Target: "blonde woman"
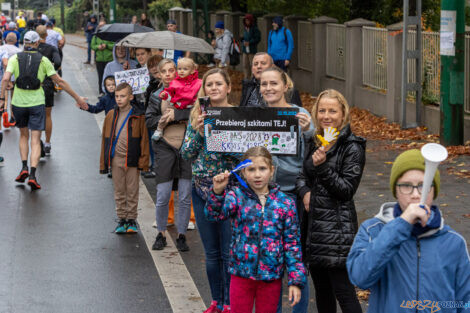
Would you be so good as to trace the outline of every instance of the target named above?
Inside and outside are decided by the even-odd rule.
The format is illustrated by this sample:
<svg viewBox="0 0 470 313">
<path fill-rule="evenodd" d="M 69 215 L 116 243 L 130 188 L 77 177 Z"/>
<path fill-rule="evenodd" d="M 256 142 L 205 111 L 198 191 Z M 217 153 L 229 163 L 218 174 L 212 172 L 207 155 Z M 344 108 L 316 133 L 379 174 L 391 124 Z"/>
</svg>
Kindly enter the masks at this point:
<svg viewBox="0 0 470 313">
<path fill-rule="evenodd" d="M 308 227 L 306 237 L 306 252 L 303 258 L 309 266 L 315 289 L 317 308 L 319 313 L 336 312 L 336 301 L 337 299 L 343 312 L 353 313 L 362 312 L 354 287 L 350 282 L 346 268 L 346 259 L 358 228 L 357 217 L 353 197 L 359 185 L 365 163 L 365 139 L 355 136 L 350 129 L 350 119 L 348 103 L 342 94 L 335 90 L 330 89 L 320 93 L 312 110 L 312 117 L 316 127 L 316 134 L 324 135 L 324 130 L 330 127 L 336 128 L 339 132 L 337 139 L 326 146 L 322 145 L 315 136 L 306 151 L 303 167 L 303 174 L 298 183 L 298 194 L 308 212 Z"/>
<path fill-rule="evenodd" d="M 204 120 L 205 114 L 201 110 L 199 102 L 197 100 L 191 112 L 190 122 L 186 130 L 186 135 L 181 151 L 183 158 L 191 160 L 193 178 L 192 199 L 197 225 L 205 251 L 206 259 L 206 269 L 212 296 L 212 303 L 205 313 L 229 312 L 229 296 L 230 276 L 228 272 L 230 255 L 229 251 L 231 235 L 230 221 L 209 222 L 205 217 L 204 208 L 212 189 L 212 178 L 218 174 L 232 170 L 237 160 L 224 154 L 208 154 L 204 148 Z M 231 83 L 227 72 L 219 68 L 215 68 L 210 70 L 204 75 L 201 88 L 197 97 L 209 96 L 212 107 L 228 107 L 232 106 L 228 101 L 228 96 L 231 90 Z"/>
</svg>

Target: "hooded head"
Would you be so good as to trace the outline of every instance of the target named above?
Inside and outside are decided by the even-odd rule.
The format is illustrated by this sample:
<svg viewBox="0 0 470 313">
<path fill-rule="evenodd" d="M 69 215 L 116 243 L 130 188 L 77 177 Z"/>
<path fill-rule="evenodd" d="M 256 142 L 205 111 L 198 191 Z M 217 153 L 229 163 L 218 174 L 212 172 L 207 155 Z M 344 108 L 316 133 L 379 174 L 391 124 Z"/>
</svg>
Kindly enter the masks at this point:
<svg viewBox="0 0 470 313">
<path fill-rule="evenodd" d="M 243 20 L 244 26 L 247 27 L 251 27 L 255 24 L 255 20 L 253 15 L 251 14 L 246 14 Z"/>
<path fill-rule="evenodd" d="M 129 48 L 122 46 L 120 46 L 114 45 L 113 50 L 113 55 L 114 61 L 118 62 L 118 58 L 120 59 L 129 60 Z"/>
<path fill-rule="evenodd" d="M 282 28 L 283 26 L 283 17 L 281 16 L 276 16 L 278 17 L 274 17 L 273 20 L 273 24 L 277 24 L 278 25 L 278 29 Z"/>
</svg>

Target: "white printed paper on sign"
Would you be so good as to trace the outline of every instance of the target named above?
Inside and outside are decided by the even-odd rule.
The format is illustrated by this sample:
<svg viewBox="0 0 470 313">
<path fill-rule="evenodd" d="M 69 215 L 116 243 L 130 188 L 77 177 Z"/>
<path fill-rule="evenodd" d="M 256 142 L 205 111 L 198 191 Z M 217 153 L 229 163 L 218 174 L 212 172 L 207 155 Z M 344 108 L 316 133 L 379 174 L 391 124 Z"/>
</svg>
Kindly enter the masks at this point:
<svg viewBox="0 0 470 313">
<path fill-rule="evenodd" d="M 252 147 L 263 146 L 267 148 L 272 154 L 283 155 L 296 155 L 298 151 L 300 134 L 299 133 L 298 119 L 295 117 L 298 112 L 298 108 L 259 108 L 255 107 L 231 108 L 213 108 L 211 107 L 206 109 L 205 128 L 205 148 L 208 153 L 214 152 L 232 154 L 242 154 Z"/>
<path fill-rule="evenodd" d="M 164 58 L 173 59 L 174 59 L 174 54 L 175 50 L 165 50 L 164 53 Z"/>
<path fill-rule="evenodd" d="M 456 11 L 450 10 L 441 10 L 441 17 L 440 40 L 440 55 L 451 56 L 455 56 L 456 27 Z"/>
<path fill-rule="evenodd" d="M 140 94 L 145 92 L 149 84 L 150 78 L 149 73 L 147 67 L 142 68 L 129 70 L 125 71 L 117 72 L 114 74 L 116 83 L 116 86 L 124 82 L 129 84 L 132 88 L 134 94 Z"/>
</svg>

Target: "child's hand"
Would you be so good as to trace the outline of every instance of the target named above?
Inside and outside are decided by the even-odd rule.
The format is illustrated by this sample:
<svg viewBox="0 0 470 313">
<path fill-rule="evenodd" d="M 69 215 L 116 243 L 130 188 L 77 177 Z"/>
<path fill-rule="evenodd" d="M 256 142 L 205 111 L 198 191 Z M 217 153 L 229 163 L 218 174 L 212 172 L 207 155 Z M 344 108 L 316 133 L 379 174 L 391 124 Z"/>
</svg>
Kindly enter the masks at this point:
<svg viewBox="0 0 470 313">
<path fill-rule="evenodd" d="M 169 97 L 171 100 L 169 93 L 165 91 L 162 91 L 159 95 L 159 97 L 163 100 L 169 100 Z"/>
<path fill-rule="evenodd" d="M 224 171 L 226 172 L 217 175 L 213 177 L 213 187 L 214 193 L 219 195 L 222 194 L 228 183 L 230 174 L 228 171 Z"/>
<path fill-rule="evenodd" d="M 290 306 L 292 307 L 296 305 L 300 301 L 301 297 L 301 291 L 299 287 L 295 286 L 289 286 L 289 298 Z"/>
</svg>

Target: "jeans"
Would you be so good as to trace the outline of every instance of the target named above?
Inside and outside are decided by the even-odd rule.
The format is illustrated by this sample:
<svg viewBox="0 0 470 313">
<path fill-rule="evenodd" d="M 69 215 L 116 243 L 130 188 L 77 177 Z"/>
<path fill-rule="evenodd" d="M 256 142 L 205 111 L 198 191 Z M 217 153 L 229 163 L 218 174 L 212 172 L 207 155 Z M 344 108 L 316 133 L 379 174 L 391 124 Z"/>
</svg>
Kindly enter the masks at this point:
<svg viewBox="0 0 470 313">
<path fill-rule="evenodd" d="M 178 215 L 176 221 L 177 230 L 179 234 L 185 234 L 186 232 L 189 221 L 191 209 L 191 179 L 178 179 Z M 158 231 L 161 232 L 166 231 L 169 208 L 169 202 L 172 192 L 173 180 L 168 181 L 157 185 L 156 208 L 156 218 Z"/>
<path fill-rule="evenodd" d="M 217 301 L 218 304 L 229 305 L 230 303 L 229 297 L 230 281 L 230 275 L 228 271 L 230 256 L 231 224 L 230 220 L 215 222 L 211 222 L 206 219 L 204 212 L 206 201 L 199 196 L 193 186 L 192 196 L 193 205 L 197 226 L 204 247 L 206 258 L 206 270 L 213 300 Z"/>
<path fill-rule="evenodd" d="M 91 62 L 91 37 L 88 41 L 87 39 L 87 62 Z"/>
<path fill-rule="evenodd" d="M 310 295 L 309 289 L 308 276 L 307 278 L 307 282 L 303 289 L 301 289 L 301 298 L 299 302 L 293 307 L 292 312 L 295 313 L 307 313 L 308 311 L 309 299 L 309 293 Z M 279 302 L 278 304 L 276 313 L 281 313 L 282 311 L 282 299 L 283 289 L 281 285 Z"/>
<path fill-rule="evenodd" d="M 149 146 L 149 151 L 151 163 L 150 167 L 150 171 L 153 171 L 154 169 L 155 156 L 153 148 L 152 141 L 151 136 L 152 138 L 153 132 L 149 130 L 148 129 Z"/>
<path fill-rule="evenodd" d="M 276 60 L 278 61 L 274 61 L 274 64 L 285 72 L 287 72 L 287 67 L 285 65 L 285 60 Z"/>
<path fill-rule="evenodd" d="M 311 266 L 310 271 L 315 288 L 317 308 L 319 313 L 336 313 L 336 299 L 337 299 L 343 313 L 362 313 L 362 309 L 357 298 L 354 286 L 350 282 L 346 268 L 327 268 Z"/>
</svg>

